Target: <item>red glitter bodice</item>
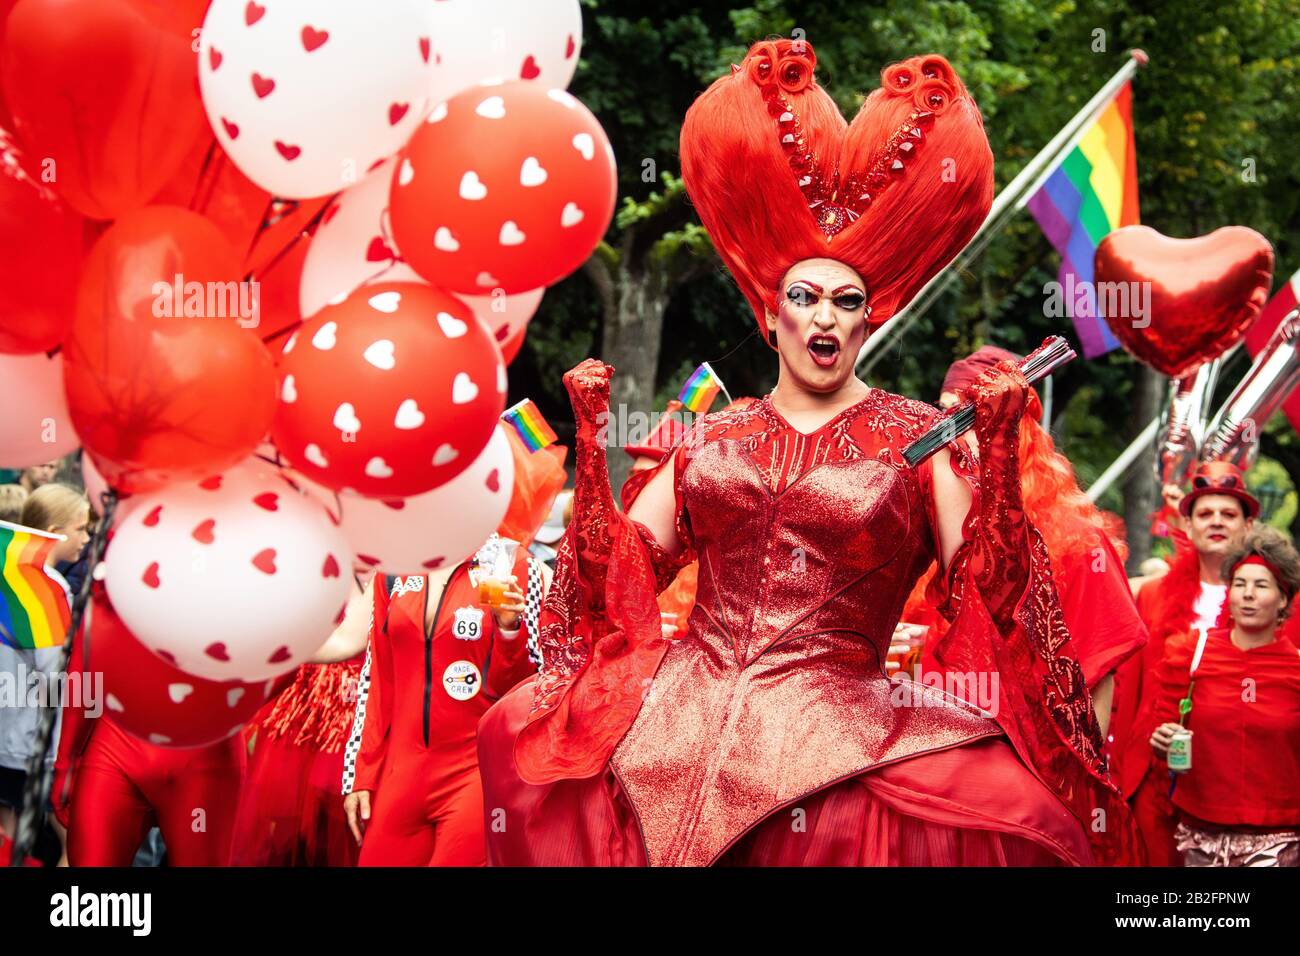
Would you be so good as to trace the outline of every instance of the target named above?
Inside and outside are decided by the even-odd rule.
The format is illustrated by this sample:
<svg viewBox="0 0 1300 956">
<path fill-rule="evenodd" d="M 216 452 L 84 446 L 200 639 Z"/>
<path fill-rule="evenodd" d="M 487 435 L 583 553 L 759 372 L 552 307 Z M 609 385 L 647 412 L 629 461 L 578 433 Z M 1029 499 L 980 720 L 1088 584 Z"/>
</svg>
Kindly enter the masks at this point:
<svg viewBox="0 0 1300 956">
<path fill-rule="evenodd" d="M 809 436 L 784 423 L 767 398 L 718 422 L 710 422 L 687 443 L 678 465 L 684 523 L 700 563 L 697 603 L 729 634 L 738 662 L 748 664 L 779 641 L 835 630 L 853 633 L 876 650 L 878 672 L 903 603 L 914 581 L 936 556 L 928 504 L 928 468 L 917 471 L 904 467 L 900 452 L 935 415 L 930 407 L 876 390 Z"/>
<path fill-rule="evenodd" d="M 820 788 L 880 764 L 999 733 L 996 723 L 959 701 L 928 688 L 901 703 L 882 666 L 891 635 L 911 586 L 935 556 L 928 468 L 908 469 L 900 454 L 936 414 L 927 406 L 875 390 L 812 434 L 800 433 L 782 419 L 767 399 L 739 412 L 709 417 L 679 449 L 676 464 L 681 527 L 700 563 L 697 599 L 686 636 L 669 647 L 633 725 L 614 753 L 613 766 L 640 819 L 649 858 L 655 864 L 708 864 L 763 817 Z"/>
</svg>

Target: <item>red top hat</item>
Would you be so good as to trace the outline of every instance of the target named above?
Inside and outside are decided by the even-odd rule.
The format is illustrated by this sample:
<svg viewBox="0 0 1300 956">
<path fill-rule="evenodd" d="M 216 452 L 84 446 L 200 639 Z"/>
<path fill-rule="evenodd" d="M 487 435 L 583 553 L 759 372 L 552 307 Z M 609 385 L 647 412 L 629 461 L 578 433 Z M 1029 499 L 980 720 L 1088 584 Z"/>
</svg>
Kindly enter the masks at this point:
<svg viewBox="0 0 1300 956">
<path fill-rule="evenodd" d="M 1257 517 L 1260 508 L 1258 500 L 1248 492 L 1244 475 L 1238 467 L 1228 462 L 1220 461 L 1201 462 L 1197 467 L 1192 478 L 1192 488 L 1179 503 L 1179 511 L 1185 517 L 1190 515 L 1192 504 L 1201 496 L 1215 494 L 1231 496 L 1242 502 L 1248 518 Z"/>
</svg>

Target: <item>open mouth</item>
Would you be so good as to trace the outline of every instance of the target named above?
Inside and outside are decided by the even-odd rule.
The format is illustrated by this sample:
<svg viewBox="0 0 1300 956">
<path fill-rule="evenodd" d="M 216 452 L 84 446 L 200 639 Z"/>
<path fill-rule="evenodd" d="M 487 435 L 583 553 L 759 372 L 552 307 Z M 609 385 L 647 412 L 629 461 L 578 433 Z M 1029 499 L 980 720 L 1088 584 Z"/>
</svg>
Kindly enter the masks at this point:
<svg viewBox="0 0 1300 956">
<path fill-rule="evenodd" d="M 824 335 L 814 335 L 808 341 L 808 349 L 814 360 L 819 366 L 829 367 L 835 364 L 840 351 L 840 344 L 834 336 Z"/>
</svg>

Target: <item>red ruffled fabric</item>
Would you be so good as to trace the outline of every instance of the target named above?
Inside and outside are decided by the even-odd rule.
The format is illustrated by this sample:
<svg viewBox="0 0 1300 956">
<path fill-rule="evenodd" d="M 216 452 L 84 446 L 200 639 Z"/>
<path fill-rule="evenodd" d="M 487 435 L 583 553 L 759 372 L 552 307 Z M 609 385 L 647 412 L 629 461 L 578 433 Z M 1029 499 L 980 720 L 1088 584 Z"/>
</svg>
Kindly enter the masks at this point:
<svg viewBox="0 0 1300 956">
<path fill-rule="evenodd" d="M 980 509 L 980 484 L 963 444 L 951 445 L 953 469 L 970 484 L 974 498 L 967 524 L 967 541 L 954 557 L 943 580 L 948 598 L 940 604 L 953 624 L 930 650 L 942 670 L 954 672 L 998 674 L 999 700 L 995 719 L 1025 763 L 1066 805 L 1087 830 L 1097 862 L 1106 865 L 1142 865 L 1145 857 L 1131 812 L 1106 772 L 1102 757 L 1102 739 L 1080 665 L 1071 646 L 1055 587 L 1047 548 L 1037 530 L 1028 525 L 1029 582 L 1013 614 L 1014 628 L 1004 636 L 990 616 L 966 553 L 977 530 L 971 526 Z"/>
<path fill-rule="evenodd" d="M 1091 863 L 1090 851 L 1079 827 L 1050 816 L 1050 807 L 1069 817 L 1031 776 L 1004 741 L 992 738 L 882 766 L 812 794 L 793 807 L 779 809 L 737 841 L 716 863 L 725 866 L 1053 866 Z M 606 766 L 596 776 L 533 785 L 521 778 L 509 746 L 499 744 L 513 739 L 526 719 L 534 691 L 533 680 L 518 686 L 483 717 L 479 730 L 479 762 L 486 806 L 509 807 L 513 826 L 489 834 L 489 864 L 525 866 L 645 866 L 647 860 L 637 820 L 615 774 Z"/>
<path fill-rule="evenodd" d="M 355 866 L 359 850 L 347 827 L 342 805 L 343 749 L 353 722 L 357 683 L 362 657 L 341 664 L 301 666 L 289 688 L 266 707 L 251 726 L 254 747 L 248 763 L 236 821 L 231 864 L 249 866 Z"/>
</svg>

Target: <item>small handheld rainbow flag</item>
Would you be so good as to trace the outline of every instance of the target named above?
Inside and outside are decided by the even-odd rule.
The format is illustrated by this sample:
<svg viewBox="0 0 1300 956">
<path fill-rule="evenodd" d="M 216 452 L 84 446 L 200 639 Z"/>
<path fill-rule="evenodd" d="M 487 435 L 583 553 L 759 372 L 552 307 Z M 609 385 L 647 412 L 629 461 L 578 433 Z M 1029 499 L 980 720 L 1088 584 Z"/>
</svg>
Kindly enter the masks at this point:
<svg viewBox="0 0 1300 956">
<path fill-rule="evenodd" d="M 502 420 L 514 428 L 519 437 L 530 452 L 535 452 L 555 442 L 557 437 L 531 399 L 526 399 L 502 412 Z"/>
<path fill-rule="evenodd" d="M 29 649 L 55 646 L 63 643 L 71 618 L 68 596 L 63 586 L 47 574 L 44 568 L 49 551 L 63 537 L 0 521 L 0 642 L 12 647 Z"/>
<path fill-rule="evenodd" d="M 721 380 L 712 369 L 709 363 L 705 362 L 699 366 L 686 382 L 679 394 L 678 399 L 687 410 L 697 413 L 706 412 L 723 387 Z"/>
</svg>

